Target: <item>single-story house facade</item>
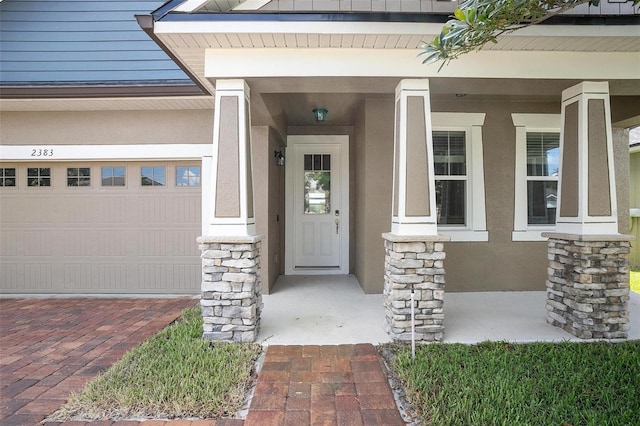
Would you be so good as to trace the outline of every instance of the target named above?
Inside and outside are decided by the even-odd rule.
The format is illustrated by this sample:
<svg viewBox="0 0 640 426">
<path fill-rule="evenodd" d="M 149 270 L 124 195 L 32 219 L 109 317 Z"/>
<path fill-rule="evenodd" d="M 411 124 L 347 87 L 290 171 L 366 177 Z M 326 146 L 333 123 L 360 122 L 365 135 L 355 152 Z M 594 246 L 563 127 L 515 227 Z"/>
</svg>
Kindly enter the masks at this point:
<svg viewBox="0 0 640 426">
<path fill-rule="evenodd" d="M 124 2 L 91 2 L 78 14 L 76 2 L 45 3 L 7 0 L 0 3 L 3 39 L 0 158 L 2 293 L 202 293 L 208 337 L 251 340 L 259 323 L 260 293 L 269 293 L 280 274 L 354 274 L 365 293 L 383 293 L 388 311 L 387 325 L 394 338 L 406 338 L 407 304 L 401 299 L 411 292 L 424 296 L 423 338 L 431 340 L 440 338 L 443 292 L 549 290 L 550 264 L 551 245 L 603 235 L 623 245 L 615 251 L 628 259 L 630 190 L 628 128 L 640 124 L 640 10 L 629 3 L 602 1 L 599 7 L 581 6 L 552 20 L 503 37 L 498 42 L 445 65 L 421 63 L 420 46 L 438 33 L 458 1 L 250 1 L 179 0 L 135 2 L 137 10 L 120 11 Z M 88 24 L 79 31 L 91 41 L 69 53 L 74 40 L 56 24 L 68 18 Z M 131 52 L 127 59 L 105 50 L 86 61 L 80 52 L 98 50 L 96 36 L 116 35 L 115 50 Z M 23 24 L 36 16 L 52 28 L 52 39 Z M 91 27 L 88 21 L 101 15 L 122 18 L 119 26 Z M 117 77 L 114 62 L 135 64 Z M 214 319 L 224 309 L 233 319 Z M 555 239 L 554 232 L 576 237 Z M 61 51 L 47 51 L 50 42 Z"/>
</svg>

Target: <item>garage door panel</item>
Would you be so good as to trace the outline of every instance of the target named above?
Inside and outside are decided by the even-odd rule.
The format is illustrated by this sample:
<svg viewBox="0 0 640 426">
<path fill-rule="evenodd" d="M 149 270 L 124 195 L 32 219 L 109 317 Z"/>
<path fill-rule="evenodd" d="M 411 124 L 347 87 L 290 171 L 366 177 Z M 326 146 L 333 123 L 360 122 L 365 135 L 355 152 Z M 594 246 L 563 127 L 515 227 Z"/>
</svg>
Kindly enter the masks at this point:
<svg viewBox="0 0 640 426">
<path fill-rule="evenodd" d="M 20 186 L 16 188 L 0 188 L 0 293 L 147 293 L 151 294 L 186 293 L 196 294 L 200 288 L 201 263 L 195 239 L 200 235 L 201 195 L 199 187 L 176 187 L 174 178 L 168 178 L 166 187 L 140 187 L 140 167 L 155 164 L 126 162 L 127 174 L 127 187 L 101 187 L 99 178 L 102 163 L 81 164 L 51 164 L 53 186 L 49 188 L 36 188 Z M 91 167 L 92 187 L 65 187 L 66 167 Z M 199 165 L 199 161 L 159 163 L 169 171 L 180 165 Z M 26 176 L 26 169 L 30 164 L 11 164 Z"/>
<path fill-rule="evenodd" d="M 47 263 L 37 262 L 0 262 L 0 275 L 2 282 L 2 288 L 4 292 L 11 293 L 18 293 L 23 292 L 23 287 L 29 288 L 29 292 L 54 293 L 57 291 L 53 288 L 52 265 Z"/>
</svg>

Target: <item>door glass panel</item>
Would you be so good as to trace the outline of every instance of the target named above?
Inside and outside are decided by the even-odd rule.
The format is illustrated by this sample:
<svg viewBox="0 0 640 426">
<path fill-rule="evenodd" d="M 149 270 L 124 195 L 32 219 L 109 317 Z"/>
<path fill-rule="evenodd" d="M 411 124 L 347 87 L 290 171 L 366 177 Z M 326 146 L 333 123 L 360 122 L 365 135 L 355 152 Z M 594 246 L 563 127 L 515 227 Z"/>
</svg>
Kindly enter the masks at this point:
<svg viewBox="0 0 640 426">
<path fill-rule="evenodd" d="M 330 199 L 331 183 L 330 160 L 330 155 L 314 154 L 304 154 L 304 214 L 329 214 L 331 210 Z"/>
</svg>

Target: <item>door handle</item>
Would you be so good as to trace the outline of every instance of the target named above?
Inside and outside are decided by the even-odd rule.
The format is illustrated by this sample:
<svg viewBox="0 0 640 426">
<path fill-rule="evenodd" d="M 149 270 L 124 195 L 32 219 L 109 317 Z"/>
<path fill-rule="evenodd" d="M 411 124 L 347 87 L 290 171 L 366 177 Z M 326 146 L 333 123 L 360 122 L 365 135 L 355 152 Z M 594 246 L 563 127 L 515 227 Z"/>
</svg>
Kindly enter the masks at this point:
<svg viewBox="0 0 640 426">
<path fill-rule="evenodd" d="M 339 225 L 340 221 L 337 217 L 335 220 L 336 230 L 336 234 L 340 233 L 339 232 Z"/>
</svg>

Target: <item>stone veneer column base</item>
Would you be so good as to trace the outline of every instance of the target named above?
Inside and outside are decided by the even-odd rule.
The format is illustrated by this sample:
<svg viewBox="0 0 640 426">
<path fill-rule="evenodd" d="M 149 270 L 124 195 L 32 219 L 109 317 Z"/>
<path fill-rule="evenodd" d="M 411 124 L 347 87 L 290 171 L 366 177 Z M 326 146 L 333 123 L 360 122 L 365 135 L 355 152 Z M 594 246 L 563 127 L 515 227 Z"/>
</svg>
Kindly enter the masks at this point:
<svg viewBox="0 0 640 426">
<path fill-rule="evenodd" d="M 628 308 L 629 294 L 629 261 L 630 243 L 634 236 L 624 235 L 580 235 L 553 233 L 542 233 L 548 239 L 548 255 L 549 263 L 547 287 L 547 322 L 568 332 L 577 337 L 585 339 L 604 339 L 627 338 L 629 327 L 629 312 Z"/>
<path fill-rule="evenodd" d="M 202 236 L 197 239 L 201 252 L 202 265 L 201 308 L 204 321 L 203 330 L 203 338 L 216 341 L 254 342 L 258 336 L 262 306 L 261 285 L 259 278 L 261 235 L 245 237 L 230 237 Z"/>
<path fill-rule="evenodd" d="M 445 273 L 444 264 L 445 254 L 443 242 L 450 241 L 449 237 L 436 235 L 432 236 L 409 236 L 386 233 L 382 235 L 385 240 L 385 279 L 384 286 L 385 330 L 394 341 L 407 341 L 411 339 L 411 293 L 414 292 L 415 340 L 423 342 L 442 341 L 444 333 L 444 297 Z"/>
</svg>

